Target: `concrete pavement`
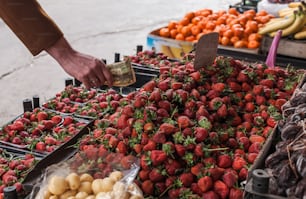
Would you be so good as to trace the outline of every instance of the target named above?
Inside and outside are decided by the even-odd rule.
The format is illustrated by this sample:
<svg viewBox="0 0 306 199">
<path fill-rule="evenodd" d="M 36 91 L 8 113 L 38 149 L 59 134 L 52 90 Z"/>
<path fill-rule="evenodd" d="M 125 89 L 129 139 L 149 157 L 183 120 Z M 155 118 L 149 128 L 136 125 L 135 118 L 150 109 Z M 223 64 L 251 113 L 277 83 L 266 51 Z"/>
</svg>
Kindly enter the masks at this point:
<svg viewBox="0 0 306 199">
<path fill-rule="evenodd" d="M 146 38 L 149 32 L 153 30 L 166 25 L 169 20 L 179 20 L 187 11 L 193 11 L 204 8 L 209 8 L 214 10 L 227 9 L 229 5 L 240 1 L 234 0 L 169 0 L 165 1 L 159 0 L 118 0 L 114 1 L 100 0 L 39 0 L 42 6 L 64 32 L 65 36 L 71 43 L 74 48 L 80 51 L 97 57 L 106 59 L 108 63 L 112 63 L 114 59 L 114 53 L 117 52 L 123 55 L 130 55 L 135 54 L 136 49 L 136 45 L 143 45 L 146 50 Z M 7 122 L 23 112 L 22 104 L 22 100 L 26 98 L 32 98 L 33 95 L 39 95 L 41 103 L 49 99 L 64 88 L 64 80 L 69 77 L 59 65 L 48 55 L 44 52 L 34 58 L 18 39 L 4 23 L 0 20 L 0 119 L 0 126 Z"/>
</svg>

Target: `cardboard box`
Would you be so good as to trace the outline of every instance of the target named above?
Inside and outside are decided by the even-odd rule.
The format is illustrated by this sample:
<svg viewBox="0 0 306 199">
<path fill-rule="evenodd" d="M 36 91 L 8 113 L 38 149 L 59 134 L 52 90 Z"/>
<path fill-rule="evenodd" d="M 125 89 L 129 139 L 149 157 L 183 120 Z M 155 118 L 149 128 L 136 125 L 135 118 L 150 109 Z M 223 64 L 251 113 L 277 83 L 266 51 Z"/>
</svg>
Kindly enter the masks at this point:
<svg viewBox="0 0 306 199">
<path fill-rule="evenodd" d="M 147 36 L 147 44 L 148 48 L 157 50 L 155 51 L 157 52 L 161 52 L 168 56 L 170 58 L 176 59 L 180 59 L 183 57 L 184 53 L 188 53 L 192 51 L 194 47 L 194 43 L 186 41 L 181 41 L 173 39 L 163 37 L 159 36 L 159 30 L 161 29 L 158 29 L 153 31 Z"/>
</svg>

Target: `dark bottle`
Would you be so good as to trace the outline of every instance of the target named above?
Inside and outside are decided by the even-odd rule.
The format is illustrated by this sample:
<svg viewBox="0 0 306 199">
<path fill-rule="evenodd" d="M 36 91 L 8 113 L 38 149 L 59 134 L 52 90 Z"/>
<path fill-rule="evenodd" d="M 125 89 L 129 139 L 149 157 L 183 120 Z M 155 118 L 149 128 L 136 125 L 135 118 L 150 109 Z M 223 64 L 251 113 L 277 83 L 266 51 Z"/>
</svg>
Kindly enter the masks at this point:
<svg viewBox="0 0 306 199">
<path fill-rule="evenodd" d="M 34 109 L 40 107 L 40 99 L 38 95 L 34 95 L 33 98 L 33 107 Z"/>
<path fill-rule="evenodd" d="M 115 53 L 114 60 L 114 62 L 120 62 L 120 53 Z"/>
<path fill-rule="evenodd" d="M 24 99 L 23 102 L 23 106 L 24 112 L 30 111 L 29 112 L 33 111 L 32 100 L 30 99 Z"/>
<path fill-rule="evenodd" d="M 65 87 L 69 85 L 73 85 L 73 79 L 72 78 L 68 78 L 66 79 L 65 80 Z"/>
<path fill-rule="evenodd" d="M 74 84 L 77 88 L 78 87 L 82 84 L 82 82 L 75 78 L 74 80 Z"/>
<path fill-rule="evenodd" d="M 136 50 L 136 54 L 138 54 L 138 53 L 143 51 L 143 46 L 141 45 L 137 45 Z"/>
<path fill-rule="evenodd" d="M 16 192 L 16 187 L 14 186 L 7 186 L 9 187 L 5 187 L 3 191 L 4 193 L 4 199 L 18 199 L 17 190 Z"/>
</svg>

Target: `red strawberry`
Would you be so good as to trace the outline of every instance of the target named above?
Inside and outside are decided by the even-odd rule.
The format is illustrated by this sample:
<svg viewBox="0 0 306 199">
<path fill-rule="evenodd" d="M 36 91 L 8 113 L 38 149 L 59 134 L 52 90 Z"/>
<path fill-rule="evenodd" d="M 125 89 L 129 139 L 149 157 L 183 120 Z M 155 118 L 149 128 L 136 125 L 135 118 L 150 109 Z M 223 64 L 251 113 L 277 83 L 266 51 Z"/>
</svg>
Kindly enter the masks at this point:
<svg viewBox="0 0 306 199">
<path fill-rule="evenodd" d="M 69 124 L 73 123 L 73 118 L 70 116 L 68 116 L 64 118 L 63 124 L 64 126 L 68 126 Z"/>
<path fill-rule="evenodd" d="M 239 180 L 242 181 L 246 180 L 248 173 L 248 169 L 244 167 L 240 170 L 240 171 L 238 175 L 239 175 Z"/>
<path fill-rule="evenodd" d="M 234 188 L 234 187 L 230 189 L 229 198 L 230 199 L 243 199 L 243 192 L 241 189 L 237 188 Z"/>
<path fill-rule="evenodd" d="M 168 192 L 169 199 L 176 199 L 180 197 L 180 189 L 170 189 Z"/>
<path fill-rule="evenodd" d="M 256 104 L 259 105 L 265 105 L 266 103 L 266 98 L 264 96 L 256 95 L 255 100 Z"/>
<path fill-rule="evenodd" d="M 124 129 L 127 125 L 128 116 L 124 114 L 121 114 L 117 120 L 117 125 L 116 126 L 120 129 Z"/>
<path fill-rule="evenodd" d="M 167 188 L 164 182 L 159 182 L 155 183 L 155 190 L 156 194 L 160 195 L 165 192 Z"/>
<path fill-rule="evenodd" d="M 208 106 L 210 110 L 217 110 L 221 107 L 223 103 L 222 98 L 218 97 L 213 98 L 209 103 Z"/>
<path fill-rule="evenodd" d="M 241 88 L 242 86 L 242 91 L 247 92 L 251 91 L 252 89 L 252 88 L 248 83 L 244 82 L 243 81 Z"/>
<path fill-rule="evenodd" d="M 197 163 L 197 164 L 191 167 L 190 171 L 193 175 L 197 176 L 201 175 L 202 172 L 204 168 L 204 165 L 201 163 Z"/>
<path fill-rule="evenodd" d="M 203 176 L 205 177 L 201 177 L 198 181 L 197 183 L 199 188 L 200 188 L 203 193 L 204 193 L 210 190 L 213 186 L 213 179 L 209 176 Z"/>
<path fill-rule="evenodd" d="M 167 138 L 166 140 L 166 136 L 165 133 L 162 132 L 158 132 L 154 134 L 152 138 L 152 142 L 153 141 L 158 144 L 162 144 L 166 142 Z"/>
<path fill-rule="evenodd" d="M 227 186 L 227 187 L 231 188 L 235 186 L 234 185 L 238 182 L 238 174 L 235 170 L 231 169 L 226 169 L 228 170 L 225 170 L 223 177 L 222 175 L 222 180 Z"/>
<path fill-rule="evenodd" d="M 254 94 L 255 95 L 259 95 L 263 94 L 264 89 L 262 85 L 254 85 L 252 91 Z"/>
<path fill-rule="evenodd" d="M 229 193 L 229 189 L 225 183 L 220 180 L 218 180 L 214 182 L 214 191 L 219 195 L 221 199 L 226 199 L 228 197 Z"/>
<path fill-rule="evenodd" d="M 247 159 L 248 163 L 253 164 L 254 163 L 256 158 L 257 158 L 258 154 L 259 153 L 248 153 L 247 155 Z"/>
<path fill-rule="evenodd" d="M 147 180 L 143 182 L 142 181 L 141 188 L 144 193 L 144 195 L 151 196 L 153 195 L 154 191 L 154 184 L 151 182 L 153 181 Z"/>
<path fill-rule="evenodd" d="M 280 111 L 281 111 L 281 107 L 288 101 L 285 99 L 277 99 L 275 102 L 274 106 Z"/>
<path fill-rule="evenodd" d="M 162 89 L 160 90 L 165 91 L 169 89 L 170 81 L 170 79 L 164 79 L 166 80 L 159 81 L 157 85 L 159 89 Z"/>
<path fill-rule="evenodd" d="M 260 149 L 261 151 L 262 145 L 262 144 L 258 142 L 253 142 L 255 143 L 252 143 L 248 149 L 248 152 L 251 153 L 259 153 Z"/>
<path fill-rule="evenodd" d="M 200 143 L 201 144 L 197 144 L 195 147 L 194 152 L 195 156 L 200 157 L 204 157 L 203 145 Z"/>
<path fill-rule="evenodd" d="M 182 183 L 184 187 L 190 187 L 191 185 L 194 181 L 194 177 L 192 173 L 182 173 L 179 177 L 179 179 Z"/>
<path fill-rule="evenodd" d="M 177 90 L 182 88 L 183 87 L 183 83 L 181 82 L 171 82 L 171 87 L 173 90 Z"/>
<path fill-rule="evenodd" d="M 237 77 L 237 81 L 240 82 L 248 82 L 250 79 L 246 73 L 244 73 L 246 72 L 242 70 L 242 72 L 241 70 Z"/>
<path fill-rule="evenodd" d="M 237 171 L 238 171 L 247 166 L 247 164 L 246 160 L 242 157 L 235 157 L 232 164 L 232 168 L 236 170 Z"/>
<path fill-rule="evenodd" d="M 208 170 L 208 174 L 210 174 L 211 178 L 212 176 L 213 181 L 219 180 L 222 176 L 224 173 L 225 169 L 224 168 L 216 167 L 212 167 L 214 168 L 209 168 Z"/>
<path fill-rule="evenodd" d="M 197 183 L 192 183 L 190 187 L 191 191 L 196 194 L 198 195 L 202 195 L 202 192 Z"/>
<path fill-rule="evenodd" d="M 195 135 L 194 135 L 196 139 L 196 142 L 203 142 L 208 136 L 208 132 L 205 128 L 201 127 L 195 127 L 194 132 Z"/>
<path fill-rule="evenodd" d="M 149 179 L 154 183 L 164 181 L 165 177 L 165 173 L 164 173 L 158 169 L 157 168 L 153 168 L 149 174 Z"/>
<path fill-rule="evenodd" d="M 149 176 L 150 170 L 140 170 L 138 174 L 139 179 L 142 181 L 148 180 L 149 178 Z"/>
<path fill-rule="evenodd" d="M 156 84 L 155 80 L 152 80 L 148 82 L 142 86 L 142 89 L 147 92 L 152 92 L 156 85 Z"/>
<path fill-rule="evenodd" d="M 156 144 L 153 140 L 149 140 L 148 142 L 143 148 L 144 151 L 151 151 L 156 149 Z"/>
<path fill-rule="evenodd" d="M 212 84 L 211 89 L 216 91 L 219 92 L 223 92 L 225 88 L 225 84 L 220 82 L 221 83 L 218 83 Z"/>
<path fill-rule="evenodd" d="M 124 154 L 127 154 L 128 149 L 126 144 L 122 141 L 119 141 L 119 142 L 116 148 L 116 152 Z"/>
<path fill-rule="evenodd" d="M 159 130 L 161 132 L 163 132 L 168 135 L 175 133 L 177 129 L 173 124 L 168 123 L 164 123 L 160 125 Z"/>
<path fill-rule="evenodd" d="M 182 157 L 185 155 L 186 151 L 186 149 L 183 145 L 179 144 L 175 144 L 175 149 L 177 154 Z"/>
<path fill-rule="evenodd" d="M 245 105 L 245 111 L 250 112 L 254 112 L 255 110 L 255 106 L 253 102 L 247 102 Z"/>
<path fill-rule="evenodd" d="M 217 161 L 217 165 L 222 168 L 229 168 L 232 164 L 232 158 L 227 154 L 221 154 L 223 155 L 219 155 Z"/>
<path fill-rule="evenodd" d="M 150 168 L 151 162 L 150 158 L 145 155 L 142 155 L 140 159 L 140 165 L 143 170 L 149 170 Z"/>
<path fill-rule="evenodd" d="M 271 89 L 272 89 L 274 85 L 274 81 L 271 79 L 262 79 L 259 83 L 259 84 L 267 87 Z"/>
<path fill-rule="evenodd" d="M 48 118 L 48 114 L 44 111 L 40 111 L 42 112 L 38 112 L 36 117 L 37 117 L 38 122 L 43 121 L 41 120 L 46 120 Z"/>
<path fill-rule="evenodd" d="M 45 151 L 46 149 L 46 144 L 44 142 L 40 141 L 36 143 L 35 148 L 36 150 L 41 151 Z"/>
<path fill-rule="evenodd" d="M 228 115 L 227 110 L 227 108 L 225 104 L 220 105 L 222 106 L 217 110 L 217 115 L 222 118 L 224 118 Z"/>
<path fill-rule="evenodd" d="M 178 117 L 177 121 L 179 128 L 183 129 L 189 127 L 191 124 L 192 126 L 192 121 L 186 116 L 183 115 Z"/>
<path fill-rule="evenodd" d="M 199 71 L 197 71 L 190 73 L 189 76 L 192 77 L 193 80 L 197 82 L 199 82 L 201 79 L 201 75 Z"/>
<path fill-rule="evenodd" d="M 241 88 L 240 84 L 239 84 L 235 82 L 231 81 L 232 82 L 228 82 L 228 85 L 230 89 L 234 92 L 240 92 L 242 88 Z"/>
<path fill-rule="evenodd" d="M 272 127 L 276 127 L 275 126 L 277 122 L 275 121 L 276 120 L 271 117 L 269 117 L 266 122 L 268 126 Z"/>
<path fill-rule="evenodd" d="M 219 199 L 219 196 L 213 191 L 209 191 L 204 193 L 203 192 L 202 197 L 204 199 Z"/>
<path fill-rule="evenodd" d="M 168 160 L 165 165 L 165 168 L 167 172 L 167 174 L 171 176 L 172 175 L 174 175 L 178 173 L 182 168 L 182 166 L 180 162 L 176 160 L 172 159 L 168 159 Z"/>
<path fill-rule="evenodd" d="M 152 150 L 150 156 L 152 163 L 153 166 L 157 166 L 164 163 L 166 161 L 167 157 L 166 153 L 164 151 L 160 150 Z"/>
</svg>

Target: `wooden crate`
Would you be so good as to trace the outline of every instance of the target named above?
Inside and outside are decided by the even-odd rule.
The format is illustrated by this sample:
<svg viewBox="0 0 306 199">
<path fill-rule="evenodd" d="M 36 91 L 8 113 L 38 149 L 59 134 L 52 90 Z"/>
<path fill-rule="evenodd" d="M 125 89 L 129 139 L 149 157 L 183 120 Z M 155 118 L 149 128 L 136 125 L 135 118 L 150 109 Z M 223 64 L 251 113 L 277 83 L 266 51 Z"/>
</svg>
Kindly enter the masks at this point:
<svg viewBox="0 0 306 199">
<path fill-rule="evenodd" d="M 294 40 L 286 38 L 281 38 L 279 44 L 277 51 L 277 54 L 280 55 L 289 56 L 289 57 L 305 59 L 305 64 L 306 62 L 306 40 Z M 268 36 L 264 36 L 261 42 L 261 44 L 259 48 L 259 52 L 263 54 L 267 54 L 268 53 L 273 40 L 274 39 Z"/>
</svg>

